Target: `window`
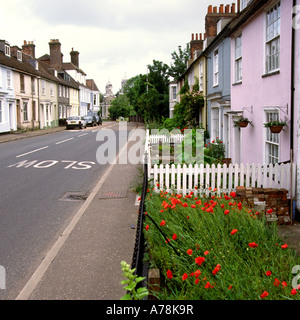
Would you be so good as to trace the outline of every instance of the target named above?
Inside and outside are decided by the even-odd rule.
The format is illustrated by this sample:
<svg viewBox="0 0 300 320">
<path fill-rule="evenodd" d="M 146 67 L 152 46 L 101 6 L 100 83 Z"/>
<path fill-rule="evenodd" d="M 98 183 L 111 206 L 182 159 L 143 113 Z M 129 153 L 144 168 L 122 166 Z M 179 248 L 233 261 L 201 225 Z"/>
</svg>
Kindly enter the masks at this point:
<svg viewBox="0 0 300 320">
<path fill-rule="evenodd" d="M 242 81 L 242 35 L 239 35 L 235 40 L 235 82 L 237 83 Z"/>
<path fill-rule="evenodd" d="M 42 95 L 46 95 L 46 81 L 44 80 L 43 79 L 41 83 L 42 87 Z"/>
<path fill-rule="evenodd" d="M 220 136 L 220 123 L 219 108 L 212 108 L 212 134 L 213 132 L 212 138 L 215 139 Z"/>
<path fill-rule="evenodd" d="M 278 70 L 280 66 L 280 21 L 281 11 L 280 2 L 267 12 L 266 20 L 266 73 L 269 73 Z"/>
<path fill-rule="evenodd" d="M 279 161 L 279 136 L 281 136 L 277 134 L 273 134 L 269 128 L 266 128 L 266 146 L 265 144 L 266 150 L 265 149 L 266 158 L 266 162 L 267 164 L 271 164 L 278 163 Z M 266 111 L 266 122 L 272 121 L 279 120 L 279 115 L 278 111 Z"/>
<path fill-rule="evenodd" d="M 0 66 L 0 89 L 2 86 L 2 71 Z"/>
<path fill-rule="evenodd" d="M 2 102 L 0 99 L 0 123 L 4 122 L 3 121 L 3 113 L 2 106 Z"/>
<path fill-rule="evenodd" d="M 213 60 L 213 85 L 216 86 L 218 85 L 219 75 L 219 54 L 218 49 L 214 51 Z"/>
<path fill-rule="evenodd" d="M 25 93 L 25 84 L 24 75 L 22 74 L 20 74 L 20 91 L 23 93 Z"/>
<path fill-rule="evenodd" d="M 17 57 L 18 61 L 22 61 L 22 52 L 18 50 L 17 53 Z"/>
<path fill-rule="evenodd" d="M 203 71 L 204 73 L 203 68 L 203 61 L 200 62 L 199 71 L 199 90 L 200 92 L 203 91 Z"/>
<path fill-rule="evenodd" d="M 35 94 L 35 80 L 32 76 L 31 81 L 31 93 L 34 94 Z"/>
<path fill-rule="evenodd" d="M 172 96 L 172 101 L 176 101 L 177 97 L 177 87 L 176 86 L 172 86 L 172 94 L 171 92 Z"/>
<path fill-rule="evenodd" d="M 7 88 L 10 89 L 11 89 L 11 71 L 9 70 L 7 70 Z"/>
<path fill-rule="evenodd" d="M 28 121 L 28 102 L 23 102 L 23 119 L 24 121 Z"/>
<path fill-rule="evenodd" d="M 32 103 L 32 119 L 35 120 L 36 120 L 36 101 L 33 100 Z"/>
<path fill-rule="evenodd" d="M 6 45 L 5 46 L 5 54 L 6 56 L 10 56 L 10 46 Z"/>
<path fill-rule="evenodd" d="M 50 85 L 50 94 L 52 98 L 54 95 L 54 86 L 52 82 Z"/>
</svg>

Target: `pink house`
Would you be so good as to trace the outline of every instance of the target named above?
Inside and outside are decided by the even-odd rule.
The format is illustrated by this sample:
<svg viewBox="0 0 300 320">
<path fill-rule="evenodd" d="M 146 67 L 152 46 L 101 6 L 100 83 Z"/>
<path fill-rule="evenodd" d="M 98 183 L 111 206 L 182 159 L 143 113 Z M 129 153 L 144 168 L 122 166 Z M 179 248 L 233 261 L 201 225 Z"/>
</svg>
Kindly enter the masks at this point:
<svg viewBox="0 0 300 320">
<path fill-rule="evenodd" d="M 299 33 L 293 25 L 293 9 L 299 0 L 253 0 L 242 10 L 240 15 L 231 25 L 232 30 L 231 35 L 231 110 L 229 114 L 230 126 L 228 133 L 230 137 L 229 154 L 233 163 L 252 163 L 261 164 L 278 163 L 290 161 L 293 153 L 294 162 L 297 155 L 297 122 L 299 103 L 295 100 L 300 98 L 294 92 L 297 79 L 295 72 L 299 57 L 299 39 L 296 46 L 296 37 Z M 264 123 L 273 120 L 286 120 L 287 124 L 281 133 L 277 134 L 271 133 L 269 128 L 264 127 Z M 244 128 L 234 126 L 235 122 L 242 117 L 248 119 L 253 123 Z"/>
</svg>

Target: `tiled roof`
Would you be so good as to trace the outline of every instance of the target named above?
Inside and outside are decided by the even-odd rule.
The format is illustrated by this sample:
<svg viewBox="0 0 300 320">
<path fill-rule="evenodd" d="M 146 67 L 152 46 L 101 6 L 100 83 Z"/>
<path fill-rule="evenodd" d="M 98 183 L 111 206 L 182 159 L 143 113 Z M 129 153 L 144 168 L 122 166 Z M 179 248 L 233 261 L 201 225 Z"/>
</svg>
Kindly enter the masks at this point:
<svg viewBox="0 0 300 320">
<path fill-rule="evenodd" d="M 88 79 L 90 80 L 86 80 L 87 87 L 88 87 L 93 91 L 99 91 L 99 90 L 94 80 L 92 79 Z"/>
</svg>

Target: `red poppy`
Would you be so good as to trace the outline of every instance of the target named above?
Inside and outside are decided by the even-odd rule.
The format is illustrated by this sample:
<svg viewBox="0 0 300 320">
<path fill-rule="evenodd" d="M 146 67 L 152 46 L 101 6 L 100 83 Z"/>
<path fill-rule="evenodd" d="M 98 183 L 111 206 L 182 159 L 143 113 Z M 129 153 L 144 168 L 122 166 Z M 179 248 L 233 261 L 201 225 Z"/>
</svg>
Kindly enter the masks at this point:
<svg viewBox="0 0 300 320">
<path fill-rule="evenodd" d="M 296 289 L 292 289 L 291 291 L 291 295 L 296 295 L 297 294 L 297 290 Z"/>
<path fill-rule="evenodd" d="M 174 278 L 173 277 L 171 270 L 168 270 L 167 273 L 167 277 L 170 279 Z"/>
<path fill-rule="evenodd" d="M 182 276 L 182 280 L 185 281 L 188 277 L 187 273 L 186 273 Z"/>
<path fill-rule="evenodd" d="M 149 229 L 149 225 L 148 225 L 145 227 L 146 231 L 150 230 Z"/>
<path fill-rule="evenodd" d="M 221 204 L 221 208 L 224 209 L 225 205 L 223 204 Z"/>
<path fill-rule="evenodd" d="M 278 287 L 280 285 L 280 281 L 276 278 L 274 280 L 274 286 Z"/>
<path fill-rule="evenodd" d="M 272 214 L 273 210 L 274 209 L 271 209 L 267 210 L 268 215 L 269 214 Z"/>
<path fill-rule="evenodd" d="M 174 233 L 172 239 L 175 240 L 177 239 L 177 235 L 175 234 Z"/>
<path fill-rule="evenodd" d="M 217 264 L 217 265 L 213 271 L 212 272 L 215 276 L 219 270 L 220 272 L 221 267 L 220 264 Z"/>
<path fill-rule="evenodd" d="M 265 273 L 267 277 L 268 276 L 271 276 L 272 274 L 272 272 L 270 270 Z"/>
<path fill-rule="evenodd" d="M 254 248 L 258 247 L 258 245 L 254 242 L 250 243 L 249 242 L 249 247 Z"/>
<path fill-rule="evenodd" d="M 228 288 L 228 290 L 231 290 L 232 289 L 232 285 L 231 284 Z"/>
<path fill-rule="evenodd" d="M 237 233 L 238 230 L 237 229 L 233 229 L 231 232 L 231 235 L 235 235 L 233 234 Z"/>
<path fill-rule="evenodd" d="M 285 249 L 289 247 L 287 246 L 289 245 L 285 244 L 280 247 L 283 249 Z"/>
<path fill-rule="evenodd" d="M 191 208 L 196 208 L 196 206 L 195 205 L 191 205 Z"/>
<path fill-rule="evenodd" d="M 192 249 L 188 249 L 187 252 L 188 255 L 192 255 L 193 252 Z"/>
<path fill-rule="evenodd" d="M 195 263 L 199 265 L 201 265 L 205 260 L 205 258 L 203 257 L 198 257 L 195 259 Z"/>
<path fill-rule="evenodd" d="M 201 275 L 201 271 L 198 269 L 199 270 L 195 271 L 194 276 L 195 274 L 196 279 L 197 278 Z"/>
<path fill-rule="evenodd" d="M 188 207 L 188 204 L 187 203 L 183 203 L 182 206 L 184 207 Z"/>
<path fill-rule="evenodd" d="M 231 192 L 230 195 L 232 198 L 236 197 L 236 192 Z"/>
<path fill-rule="evenodd" d="M 196 286 L 199 282 L 200 281 L 198 277 L 195 281 Z"/>
<path fill-rule="evenodd" d="M 225 210 L 224 213 L 226 215 L 227 215 L 231 212 L 229 210 Z"/>
<path fill-rule="evenodd" d="M 211 282 L 207 282 L 205 286 L 206 289 L 210 288 L 214 288 L 213 287 L 210 283 Z"/>
<path fill-rule="evenodd" d="M 284 280 L 282 283 L 283 288 L 288 286 L 287 285 L 287 284 Z"/>
<path fill-rule="evenodd" d="M 260 298 L 261 296 L 261 300 L 262 299 L 268 296 L 270 294 L 266 291 L 265 291 L 261 294 Z"/>
<path fill-rule="evenodd" d="M 161 226 L 165 226 L 166 223 L 163 219 L 160 224 Z"/>
<path fill-rule="evenodd" d="M 209 253 L 209 251 L 205 251 L 204 254 L 204 255 L 208 255 Z"/>
</svg>

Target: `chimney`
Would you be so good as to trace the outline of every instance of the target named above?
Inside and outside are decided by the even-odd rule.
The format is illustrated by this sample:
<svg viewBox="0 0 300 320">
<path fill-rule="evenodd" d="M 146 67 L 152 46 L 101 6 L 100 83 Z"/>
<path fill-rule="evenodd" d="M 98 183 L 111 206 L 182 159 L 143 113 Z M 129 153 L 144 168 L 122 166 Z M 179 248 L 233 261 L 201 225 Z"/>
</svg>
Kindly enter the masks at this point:
<svg viewBox="0 0 300 320">
<path fill-rule="evenodd" d="M 211 4 L 208 8 L 208 12 L 205 18 L 205 31 L 207 38 L 214 37 L 217 35 L 217 24 L 219 20 L 223 18 L 230 19 L 234 17 L 235 17 L 236 13 L 235 12 L 235 3 L 233 3 L 230 9 L 230 4 L 225 6 L 225 13 L 224 10 L 224 6 L 222 3 L 220 6 L 218 11 L 218 7 L 212 7 Z"/>
<path fill-rule="evenodd" d="M 70 53 L 71 57 L 71 61 L 75 66 L 79 67 L 79 53 L 78 51 L 74 51 L 72 47 L 72 51 Z"/>
<path fill-rule="evenodd" d="M 28 41 L 28 43 L 25 39 L 24 41 L 24 45 L 23 43 L 22 49 L 23 53 L 24 53 L 30 56 L 35 59 L 35 46 L 33 42 L 34 41 Z"/>
<path fill-rule="evenodd" d="M 56 69 L 61 69 L 62 63 L 62 62 L 61 44 L 58 39 L 51 39 L 49 43 L 50 51 L 50 66 Z"/>
<path fill-rule="evenodd" d="M 193 33 L 192 35 L 192 39 L 190 43 L 190 59 L 194 59 L 194 54 L 196 50 L 198 50 L 202 51 L 203 49 L 203 45 L 202 34 L 200 34 L 196 33 L 196 37 L 195 38 Z"/>
</svg>

